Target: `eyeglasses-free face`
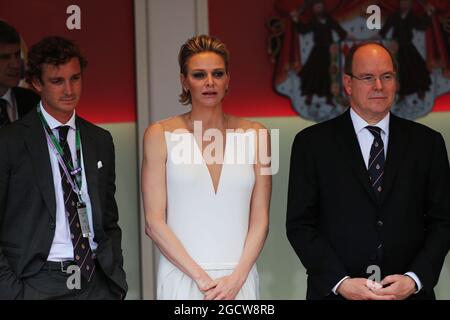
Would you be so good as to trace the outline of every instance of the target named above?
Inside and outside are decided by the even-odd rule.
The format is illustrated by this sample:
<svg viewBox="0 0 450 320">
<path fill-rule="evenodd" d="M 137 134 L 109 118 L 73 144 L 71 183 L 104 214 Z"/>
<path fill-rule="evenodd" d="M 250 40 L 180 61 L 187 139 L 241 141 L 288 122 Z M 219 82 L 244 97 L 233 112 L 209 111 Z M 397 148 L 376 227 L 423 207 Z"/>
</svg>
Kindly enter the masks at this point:
<svg viewBox="0 0 450 320">
<path fill-rule="evenodd" d="M 216 53 L 212 52 L 201 52 L 190 57 L 187 63 L 187 74 L 185 77 L 182 73 L 180 76 L 182 86 L 191 93 L 192 104 L 193 108 L 199 106 L 216 107 L 220 105 L 226 93 L 228 86 L 230 77 L 226 70 L 224 59 Z"/>
</svg>

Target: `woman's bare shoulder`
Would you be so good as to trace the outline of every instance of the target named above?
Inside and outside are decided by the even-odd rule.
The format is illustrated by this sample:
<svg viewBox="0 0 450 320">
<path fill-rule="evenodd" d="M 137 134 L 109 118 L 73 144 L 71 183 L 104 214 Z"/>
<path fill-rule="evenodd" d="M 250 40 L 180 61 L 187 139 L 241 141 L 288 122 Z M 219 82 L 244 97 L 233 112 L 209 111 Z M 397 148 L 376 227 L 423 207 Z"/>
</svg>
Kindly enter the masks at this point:
<svg viewBox="0 0 450 320">
<path fill-rule="evenodd" d="M 186 125 L 185 120 L 184 121 L 185 114 L 181 114 L 183 115 L 179 115 L 164 119 L 150 124 L 146 131 L 148 131 L 151 135 L 154 134 L 161 134 L 165 132 L 172 132 L 179 129 L 185 129 Z"/>
<path fill-rule="evenodd" d="M 256 130 L 261 129 L 266 129 L 262 124 L 256 121 L 251 120 L 239 117 L 231 116 L 229 116 L 229 119 L 230 127 L 236 129 L 241 129 L 245 131 L 248 130 L 252 129 Z"/>
</svg>

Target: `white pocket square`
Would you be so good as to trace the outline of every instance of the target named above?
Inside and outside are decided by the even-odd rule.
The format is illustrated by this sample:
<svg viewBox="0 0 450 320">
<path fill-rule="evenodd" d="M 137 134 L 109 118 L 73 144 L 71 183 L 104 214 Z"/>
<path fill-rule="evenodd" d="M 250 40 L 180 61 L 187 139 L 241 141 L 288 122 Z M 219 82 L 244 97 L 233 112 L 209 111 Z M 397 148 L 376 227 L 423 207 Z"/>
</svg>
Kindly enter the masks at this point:
<svg viewBox="0 0 450 320">
<path fill-rule="evenodd" d="M 103 167 L 102 161 L 98 161 L 97 166 L 98 170 L 99 169 Z"/>
</svg>

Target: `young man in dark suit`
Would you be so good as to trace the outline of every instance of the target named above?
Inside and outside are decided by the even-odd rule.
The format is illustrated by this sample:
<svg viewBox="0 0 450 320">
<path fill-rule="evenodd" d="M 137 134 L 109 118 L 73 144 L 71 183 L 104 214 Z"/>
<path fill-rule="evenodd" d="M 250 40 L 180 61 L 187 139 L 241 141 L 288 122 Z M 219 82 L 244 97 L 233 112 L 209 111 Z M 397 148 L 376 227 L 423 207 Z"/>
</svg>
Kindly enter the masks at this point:
<svg viewBox="0 0 450 320">
<path fill-rule="evenodd" d="M 83 71 L 87 63 L 75 43 L 60 37 L 48 37 L 33 46 L 29 52 L 27 79 L 41 95 L 41 102 L 28 115 L 0 131 L 0 299 L 122 299 L 127 291 L 121 245 L 121 230 L 118 224 L 118 211 L 115 199 L 115 160 L 113 140 L 110 133 L 77 116 L 75 110 L 81 95 Z"/>
<path fill-rule="evenodd" d="M 26 115 L 30 110 L 36 106 L 39 101 L 39 96 L 32 91 L 18 86 L 21 76 L 21 43 L 20 36 L 14 28 L 5 22 L 0 20 L 0 128 L 9 124 Z"/>
<path fill-rule="evenodd" d="M 434 288 L 438 281 L 440 272 L 450 244 L 450 170 L 445 144 L 441 134 L 423 125 L 399 118 L 390 113 L 396 91 L 396 67 L 393 57 L 385 47 L 377 43 L 362 43 L 351 49 L 346 59 L 344 82 L 345 90 L 349 96 L 351 108 L 342 115 L 332 120 L 305 129 L 296 136 L 292 147 L 286 224 L 289 241 L 307 270 L 308 278 L 307 299 L 435 299 Z"/>
</svg>

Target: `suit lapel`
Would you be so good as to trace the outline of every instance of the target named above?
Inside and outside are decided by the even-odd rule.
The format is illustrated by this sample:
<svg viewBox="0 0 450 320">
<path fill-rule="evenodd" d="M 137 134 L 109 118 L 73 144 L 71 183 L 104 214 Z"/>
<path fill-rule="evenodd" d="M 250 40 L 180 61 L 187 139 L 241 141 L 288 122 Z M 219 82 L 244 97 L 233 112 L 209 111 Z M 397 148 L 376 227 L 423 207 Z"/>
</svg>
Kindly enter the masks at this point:
<svg viewBox="0 0 450 320">
<path fill-rule="evenodd" d="M 389 194 L 390 189 L 391 189 L 400 165 L 402 163 L 405 152 L 406 147 L 408 143 L 408 136 L 402 132 L 401 124 L 399 120 L 396 116 L 391 113 L 390 117 L 389 132 L 387 155 L 384 171 L 383 191 L 381 192 L 380 203 L 382 204 L 386 199 L 386 195 Z"/>
<path fill-rule="evenodd" d="M 92 209 L 92 217 L 94 226 L 97 225 L 101 225 L 101 215 L 100 202 L 98 192 L 98 179 L 97 156 L 97 150 L 94 138 L 92 136 L 88 126 L 81 119 L 77 117 L 77 124 L 80 128 L 81 141 L 83 161 L 88 188 L 88 192 L 91 203 Z"/>
<path fill-rule="evenodd" d="M 345 154 L 349 161 L 348 162 L 355 176 L 370 198 L 378 205 L 378 201 L 370 182 L 369 175 L 367 171 L 359 144 L 350 115 L 350 108 L 346 112 L 337 119 L 336 136 Z"/>
<path fill-rule="evenodd" d="M 36 111 L 32 111 L 29 117 L 26 117 L 22 123 L 26 128 L 24 131 L 24 138 L 27 149 L 29 152 L 33 167 L 33 172 L 35 173 L 37 181 L 45 203 L 49 210 L 51 216 L 55 221 L 56 211 L 56 205 L 54 185 L 53 176 L 49 154 L 47 142 L 45 135 L 43 126 L 39 119 Z"/>
</svg>

